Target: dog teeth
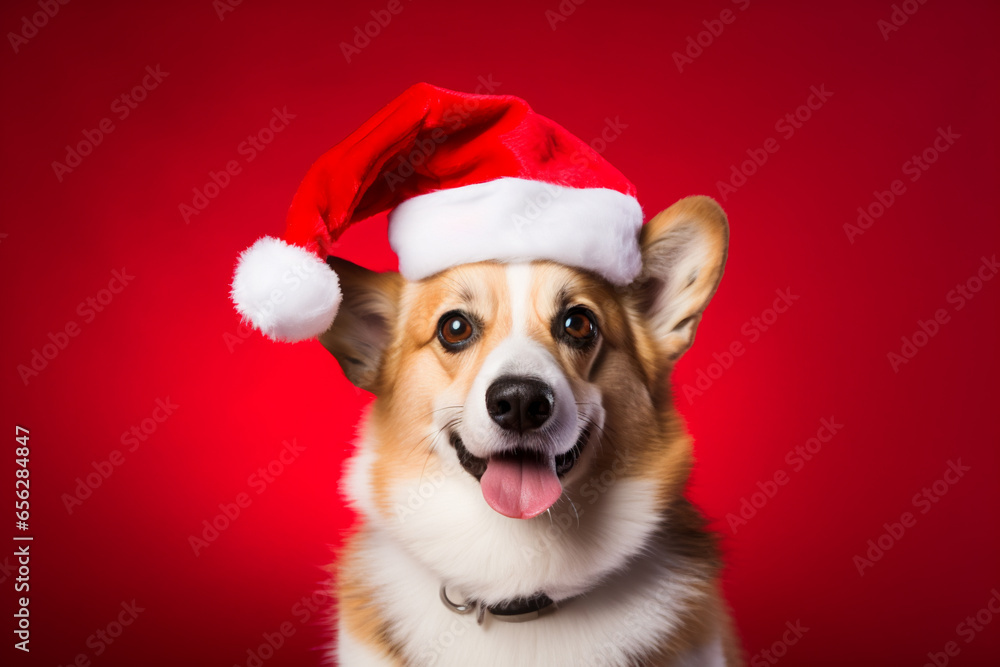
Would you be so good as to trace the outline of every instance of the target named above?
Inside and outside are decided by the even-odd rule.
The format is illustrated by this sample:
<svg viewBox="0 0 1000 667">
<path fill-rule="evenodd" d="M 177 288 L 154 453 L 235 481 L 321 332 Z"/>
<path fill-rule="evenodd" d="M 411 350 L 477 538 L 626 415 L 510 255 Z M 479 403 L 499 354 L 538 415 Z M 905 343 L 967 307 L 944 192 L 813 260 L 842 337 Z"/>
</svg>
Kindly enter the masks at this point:
<svg viewBox="0 0 1000 667">
<path fill-rule="evenodd" d="M 460 463 L 467 472 L 479 481 L 486 470 L 487 464 L 487 460 L 473 454 L 465 447 L 457 433 L 452 433 L 450 440 L 451 444 L 456 450 L 458 457 Z"/>
<path fill-rule="evenodd" d="M 558 476 L 562 476 L 568 473 L 574 466 L 582 452 L 583 447 L 589 438 L 589 430 L 586 429 L 582 432 L 580 437 L 571 449 L 564 453 L 555 457 L 556 471 Z"/>
<path fill-rule="evenodd" d="M 457 433 L 452 433 L 449 438 L 450 442 L 455 449 L 460 463 L 467 472 L 480 481 L 487 468 L 488 459 L 474 455 L 466 448 Z M 571 449 L 566 452 L 555 456 L 553 462 L 557 476 L 561 477 L 568 473 L 576 464 L 590 436 L 589 430 L 585 429 Z M 517 452 L 518 455 L 529 455 L 530 451 Z"/>
</svg>

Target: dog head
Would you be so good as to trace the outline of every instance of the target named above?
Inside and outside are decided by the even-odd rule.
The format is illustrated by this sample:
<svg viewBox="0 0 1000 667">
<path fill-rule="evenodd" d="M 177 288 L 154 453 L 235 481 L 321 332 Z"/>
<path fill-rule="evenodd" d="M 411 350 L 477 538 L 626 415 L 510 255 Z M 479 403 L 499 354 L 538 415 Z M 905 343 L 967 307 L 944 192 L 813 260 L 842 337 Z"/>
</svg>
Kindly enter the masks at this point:
<svg viewBox="0 0 1000 667">
<path fill-rule="evenodd" d="M 687 481 L 691 445 L 673 408 L 668 379 L 675 360 L 692 344 L 701 315 L 720 281 L 727 252 L 728 226 L 722 210 L 708 197 L 690 197 L 662 212 L 641 229 L 642 273 L 629 287 L 615 287 L 595 274 L 551 262 L 509 263 L 484 262 L 454 267 L 418 282 L 407 282 L 396 273 L 374 273 L 340 259 L 328 260 L 340 277 L 344 298 L 334 325 L 320 338 L 354 384 L 376 394 L 359 450 L 349 469 L 347 494 L 368 520 L 393 533 L 430 567 L 485 600 L 530 594 L 544 587 L 554 597 L 573 594 L 587 581 L 611 571 L 638 550 Z"/>
</svg>

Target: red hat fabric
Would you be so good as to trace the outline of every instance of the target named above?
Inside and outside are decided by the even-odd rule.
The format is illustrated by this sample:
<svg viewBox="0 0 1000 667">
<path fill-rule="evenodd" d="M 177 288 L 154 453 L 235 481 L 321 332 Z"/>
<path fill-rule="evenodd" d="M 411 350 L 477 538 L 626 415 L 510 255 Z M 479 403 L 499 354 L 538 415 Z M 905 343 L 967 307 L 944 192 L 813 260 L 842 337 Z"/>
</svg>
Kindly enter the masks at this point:
<svg viewBox="0 0 1000 667">
<path fill-rule="evenodd" d="M 594 271 L 615 284 L 628 284 L 638 273 L 641 264 L 637 236 L 643 218 L 632 184 L 589 146 L 557 124 L 535 112 L 518 97 L 464 94 L 421 83 L 408 89 L 322 157 L 310 169 L 295 194 L 288 215 L 284 240 L 263 237 L 240 256 L 231 292 L 239 313 L 274 340 L 296 341 L 320 335 L 331 325 L 341 298 L 337 278 L 324 262 L 333 243 L 352 224 L 390 209 L 389 241 L 399 257 L 400 271 L 408 280 L 419 280 L 450 267 L 475 261 L 525 261 L 545 259 Z"/>
</svg>

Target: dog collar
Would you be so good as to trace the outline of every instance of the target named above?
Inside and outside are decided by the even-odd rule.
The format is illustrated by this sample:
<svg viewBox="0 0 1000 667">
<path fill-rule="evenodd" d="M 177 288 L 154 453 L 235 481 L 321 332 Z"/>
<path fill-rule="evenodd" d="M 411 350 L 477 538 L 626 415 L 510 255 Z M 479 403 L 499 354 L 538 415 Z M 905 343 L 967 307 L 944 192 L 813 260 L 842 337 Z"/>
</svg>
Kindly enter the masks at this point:
<svg viewBox="0 0 1000 667">
<path fill-rule="evenodd" d="M 446 608 L 457 614 L 464 615 L 477 612 L 477 624 L 482 625 L 487 613 L 492 617 L 501 622 L 517 623 L 533 620 L 558 609 L 558 605 L 544 593 L 540 592 L 528 598 L 518 598 L 492 605 L 484 605 L 479 601 L 470 599 L 461 604 L 456 604 L 449 599 L 446 592 L 446 586 L 442 585 L 440 591 L 440 597 Z"/>
</svg>

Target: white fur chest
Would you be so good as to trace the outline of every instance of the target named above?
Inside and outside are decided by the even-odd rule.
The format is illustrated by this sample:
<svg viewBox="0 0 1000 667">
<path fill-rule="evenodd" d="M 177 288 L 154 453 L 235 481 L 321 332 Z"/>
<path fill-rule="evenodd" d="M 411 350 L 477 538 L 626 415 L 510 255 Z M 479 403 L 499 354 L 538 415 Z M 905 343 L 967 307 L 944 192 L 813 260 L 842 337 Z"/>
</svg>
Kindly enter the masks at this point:
<svg viewBox="0 0 1000 667">
<path fill-rule="evenodd" d="M 567 602 L 554 612 L 524 623 L 502 623 L 488 616 L 482 626 L 477 625 L 475 615 L 459 615 L 446 608 L 439 598 L 440 582 L 434 574 L 404 553 L 392 538 L 382 533 L 372 532 L 361 555 L 374 580 L 376 600 L 406 658 L 406 665 L 425 667 L 523 667 L 536 664 L 554 667 L 626 667 L 633 664 L 636 657 L 652 650 L 681 628 L 685 613 L 704 604 L 706 595 L 701 578 L 680 568 L 640 560 L 624 574 L 615 574 L 593 592 Z M 339 655 L 343 667 L 394 665 L 393 661 L 380 657 L 345 634 L 342 626 Z M 689 664 L 712 665 L 710 646 L 705 658 Z"/>
</svg>

